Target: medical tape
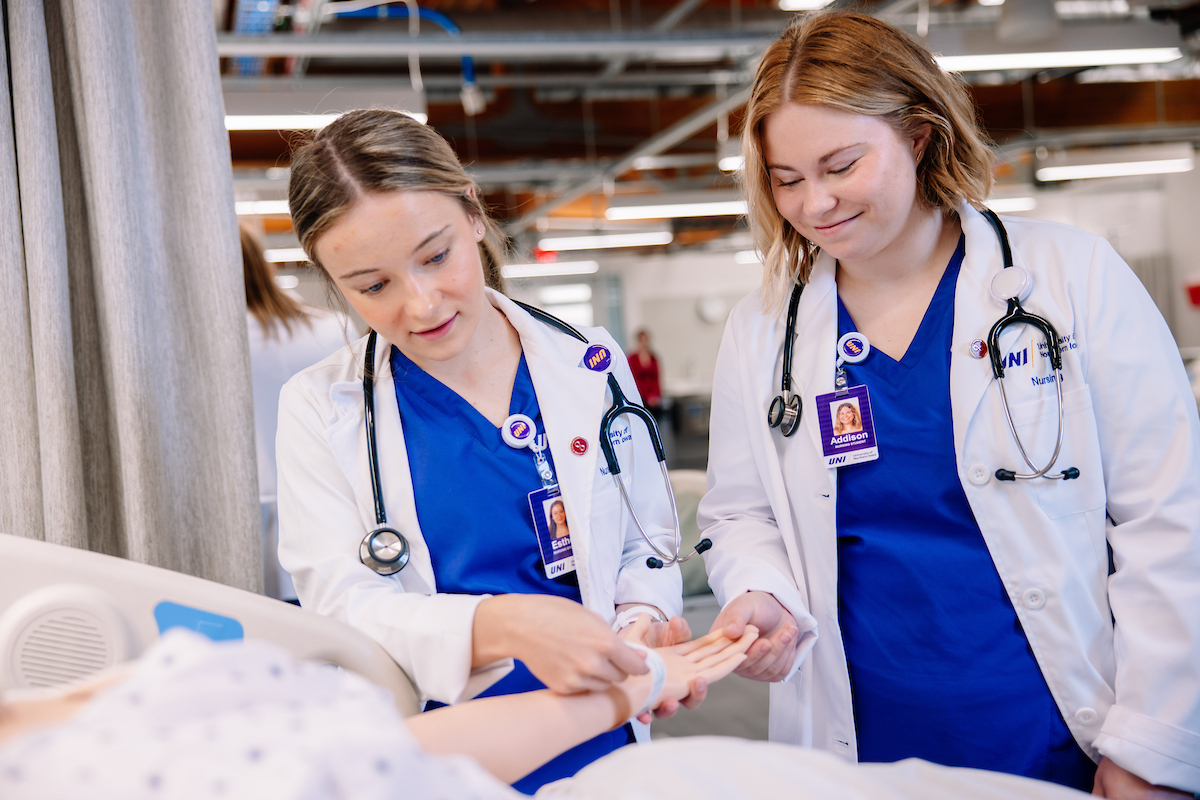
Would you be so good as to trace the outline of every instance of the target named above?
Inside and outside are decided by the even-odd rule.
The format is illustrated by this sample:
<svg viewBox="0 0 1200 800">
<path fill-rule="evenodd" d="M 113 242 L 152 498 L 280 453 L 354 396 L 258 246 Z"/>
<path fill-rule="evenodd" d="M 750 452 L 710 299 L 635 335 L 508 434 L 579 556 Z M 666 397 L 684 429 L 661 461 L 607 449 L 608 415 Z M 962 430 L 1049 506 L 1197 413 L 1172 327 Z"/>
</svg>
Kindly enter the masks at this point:
<svg viewBox="0 0 1200 800">
<path fill-rule="evenodd" d="M 651 618 L 653 622 L 662 622 L 666 621 L 661 612 L 657 609 L 647 605 L 637 605 L 623 611 L 617 615 L 613 622 L 612 629 L 614 632 L 618 632 L 624 628 L 636 622 L 642 614 L 648 614 Z"/>
<path fill-rule="evenodd" d="M 636 713 L 635 717 L 652 710 L 657 706 L 666 680 L 666 666 L 661 656 L 654 650 L 636 642 L 626 642 L 627 645 L 646 654 L 645 661 L 651 675 L 651 689 L 643 708 Z"/>
</svg>

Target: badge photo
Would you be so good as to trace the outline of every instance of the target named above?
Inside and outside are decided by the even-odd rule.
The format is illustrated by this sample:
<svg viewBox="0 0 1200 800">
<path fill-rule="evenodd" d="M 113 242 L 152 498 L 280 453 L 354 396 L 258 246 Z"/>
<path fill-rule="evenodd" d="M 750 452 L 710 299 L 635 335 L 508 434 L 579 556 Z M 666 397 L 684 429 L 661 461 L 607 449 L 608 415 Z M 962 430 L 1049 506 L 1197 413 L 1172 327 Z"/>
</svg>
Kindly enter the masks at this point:
<svg viewBox="0 0 1200 800">
<path fill-rule="evenodd" d="M 547 578 L 556 578 L 575 570 L 575 562 L 566 515 L 565 504 L 558 486 L 551 486 L 536 490 L 528 495 L 529 505 Z"/>
</svg>

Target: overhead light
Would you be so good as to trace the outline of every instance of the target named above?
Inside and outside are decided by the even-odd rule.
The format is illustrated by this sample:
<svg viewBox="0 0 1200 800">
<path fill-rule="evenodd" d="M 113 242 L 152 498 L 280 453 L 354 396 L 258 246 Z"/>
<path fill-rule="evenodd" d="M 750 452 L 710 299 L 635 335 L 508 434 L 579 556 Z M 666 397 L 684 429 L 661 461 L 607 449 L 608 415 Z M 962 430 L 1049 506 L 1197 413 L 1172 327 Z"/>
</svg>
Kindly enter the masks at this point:
<svg viewBox="0 0 1200 800">
<path fill-rule="evenodd" d="M 1035 174 L 1038 181 L 1047 182 L 1093 178 L 1133 176 L 1187 172 L 1194 168 L 1194 151 L 1190 143 L 1175 143 L 1164 145 L 1136 146 L 1117 148 L 1095 148 L 1061 152 L 1039 161 Z"/>
<path fill-rule="evenodd" d="M 739 139 L 735 138 L 718 143 L 718 167 L 721 171 L 728 172 L 740 171 L 744 165 Z"/>
<path fill-rule="evenodd" d="M 544 251 L 561 251 L 603 249 L 629 247 L 663 245 L 670 244 L 673 240 L 673 234 L 669 231 L 653 231 L 649 232 L 598 235 L 592 236 L 562 237 L 544 238 L 539 241 L 537 247 Z"/>
<path fill-rule="evenodd" d="M 725 201 L 665 204 L 609 208 L 605 213 L 606 218 L 613 221 L 624 220 L 657 219 L 714 216 L 733 216 L 745 214 L 747 210 L 746 200 L 730 200 Z"/>
<path fill-rule="evenodd" d="M 282 115 L 225 115 L 225 128 L 230 131 L 239 130 L 319 130 L 334 121 L 341 114 L 298 114 Z M 404 113 L 423 124 L 427 122 L 427 114 L 404 111 Z"/>
<path fill-rule="evenodd" d="M 953 72 L 1024 70 L 1043 70 L 1047 69 L 1164 63 L 1179 59 L 1183 55 L 1178 47 L 1152 47 L 1148 48 L 987 54 L 973 55 L 937 56 L 936 60 L 943 69 Z"/>
<path fill-rule="evenodd" d="M 987 201 L 987 207 L 991 210 L 997 213 L 1010 213 L 1027 211 L 1031 211 L 1035 209 L 1037 205 L 1036 199 L 1031 196 L 1017 197 L 991 198 Z"/>
<path fill-rule="evenodd" d="M 274 279 L 277 286 L 282 289 L 296 289 L 299 285 L 299 278 L 294 275 L 276 275 Z"/>
<path fill-rule="evenodd" d="M 758 251 L 753 250 L 740 251 L 735 253 L 734 258 L 735 263 L 742 264 L 762 264 L 762 259 Z"/>
<path fill-rule="evenodd" d="M 235 212 L 240 216 L 286 215 L 290 214 L 287 200 L 256 200 L 252 201 L 235 201 Z"/>
<path fill-rule="evenodd" d="M 563 262 L 546 262 L 515 264 L 509 264 L 502 267 L 502 275 L 506 278 L 545 277 L 547 276 L 589 274 L 597 272 L 599 265 L 597 261 L 565 261 Z"/>
<path fill-rule="evenodd" d="M 828 5 L 831 0 L 780 0 L 779 5 L 779 9 L 785 11 L 804 11 L 820 9 Z"/>
<path fill-rule="evenodd" d="M 545 287 L 538 291 L 538 301 L 543 305 L 553 305 L 574 304 L 590 302 L 592 298 L 592 286 L 585 283 L 575 283 L 573 284 L 561 284 Z"/>
<path fill-rule="evenodd" d="M 282 249 L 270 249 L 264 251 L 264 256 L 267 261 L 273 263 L 305 262 L 309 261 L 307 255 L 302 248 L 286 248 Z"/>
</svg>

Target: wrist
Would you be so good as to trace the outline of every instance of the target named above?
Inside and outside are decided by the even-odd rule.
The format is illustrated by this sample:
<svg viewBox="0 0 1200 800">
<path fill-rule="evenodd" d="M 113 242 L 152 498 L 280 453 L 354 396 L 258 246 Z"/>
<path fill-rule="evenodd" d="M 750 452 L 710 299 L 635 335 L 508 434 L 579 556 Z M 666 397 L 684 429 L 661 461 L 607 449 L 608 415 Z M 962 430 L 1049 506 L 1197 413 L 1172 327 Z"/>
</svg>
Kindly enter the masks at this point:
<svg viewBox="0 0 1200 800">
<path fill-rule="evenodd" d="M 654 622 L 666 622 L 666 617 L 658 608 L 643 604 L 636 604 L 625 607 L 618 612 L 612 624 L 612 631 L 617 632 L 637 621 L 641 614 L 648 614 Z"/>
<path fill-rule="evenodd" d="M 478 667 L 504 659 L 517 657 L 510 623 L 518 612 L 513 606 L 519 602 L 519 595 L 494 595 L 484 597 L 477 606 L 473 620 L 472 635 L 472 666 Z"/>
</svg>

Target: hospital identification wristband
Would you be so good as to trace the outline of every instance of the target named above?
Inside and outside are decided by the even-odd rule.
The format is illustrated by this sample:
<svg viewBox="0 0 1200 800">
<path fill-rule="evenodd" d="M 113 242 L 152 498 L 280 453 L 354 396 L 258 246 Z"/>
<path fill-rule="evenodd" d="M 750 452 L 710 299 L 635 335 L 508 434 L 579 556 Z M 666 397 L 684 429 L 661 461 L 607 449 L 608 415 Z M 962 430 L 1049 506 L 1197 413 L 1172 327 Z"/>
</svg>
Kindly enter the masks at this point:
<svg viewBox="0 0 1200 800">
<path fill-rule="evenodd" d="M 645 605 L 638 605 L 623 611 L 617 615 L 612 625 L 612 630 L 617 633 L 624 628 L 636 622 L 643 613 L 650 615 L 653 621 L 658 622 L 664 622 L 666 621 L 663 615 L 658 609 Z"/>
<path fill-rule="evenodd" d="M 642 708 L 632 717 L 635 717 L 652 710 L 657 706 L 666 680 L 666 666 L 661 656 L 655 650 L 634 642 L 626 642 L 629 646 L 646 654 L 645 662 L 651 675 L 651 687 L 650 692 Z"/>
</svg>

